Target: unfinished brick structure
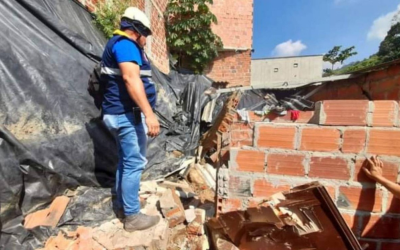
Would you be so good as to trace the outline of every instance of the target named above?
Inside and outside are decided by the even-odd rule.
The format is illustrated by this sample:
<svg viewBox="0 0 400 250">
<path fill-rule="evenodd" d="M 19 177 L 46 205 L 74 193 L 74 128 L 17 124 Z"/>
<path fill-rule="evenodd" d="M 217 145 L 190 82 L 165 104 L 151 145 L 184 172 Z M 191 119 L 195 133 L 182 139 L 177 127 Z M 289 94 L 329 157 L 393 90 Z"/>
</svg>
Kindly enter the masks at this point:
<svg viewBox="0 0 400 250">
<path fill-rule="evenodd" d="M 236 86 L 241 85 L 246 86 L 250 85 L 251 71 L 251 55 L 253 36 L 253 0 L 239 0 L 235 1 L 223 0 L 214 1 L 213 5 L 211 8 L 212 12 L 218 17 L 218 24 L 213 27 L 214 32 L 220 36 L 224 44 L 224 50 L 219 52 L 219 57 L 215 59 L 208 69 L 208 76 L 217 81 L 228 82 L 230 86 Z"/>
<path fill-rule="evenodd" d="M 311 181 L 318 181 L 324 185 L 349 225 L 362 243 L 368 243 L 371 249 L 400 249 L 400 201 L 384 188 L 367 178 L 361 170 L 362 164 L 367 156 L 378 154 L 384 163 L 384 176 L 390 180 L 397 182 L 399 177 L 400 157 L 400 120 L 398 95 L 400 83 L 400 65 L 394 65 L 385 69 L 369 73 L 350 80 L 333 82 L 324 90 L 315 95 L 315 100 L 321 100 L 316 106 L 315 111 L 301 112 L 299 120 L 291 121 L 290 114 L 280 117 L 273 114 L 261 117 L 250 112 L 251 122 L 245 123 L 238 120 L 231 125 L 230 136 L 231 149 L 228 169 L 221 169 L 219 175 L 218 200 L 220 212 L 224 212 L 256 206 L 271 195 Z M 366 100 L 366 92 L 376 100 L 373 101 Z M 349 92 L 352 88 L 356 92 Z M 364 88 L 364 93 L 360 87 Z"/>
<path fill-rule="evenodd" d="M 229 86 L 242 85 L 250 85 L 250 74 L 253 20 L 253 0 L 240 0 L 236 1 L 222 0 L 217 0 L 211 7 L 211 11 L 218 17 L 218 24 L 213 27 L 214 32 L 221 37 L 224 47 L 217 58 L 211 64 L 206 71 L 207 75 L 216 81 L 221 82 L 227 82 Z M 132 0 L 132 2 L 137 2 L 139 7 L 149 16 L 151 16 L 151 22 L 153 29 L 153 36 L 148 40 L 147 51 L 148 55 L 159 69 L 164 73 L 169 73 L 169 65 L 168 50 L 166 44 L 165 27 L 163 14 L 167 5 L 168 0 Z M 95 3 L 100 0 L 78 0 L 83 4 L 92 12 L 95 8 Z"/>
</svg>

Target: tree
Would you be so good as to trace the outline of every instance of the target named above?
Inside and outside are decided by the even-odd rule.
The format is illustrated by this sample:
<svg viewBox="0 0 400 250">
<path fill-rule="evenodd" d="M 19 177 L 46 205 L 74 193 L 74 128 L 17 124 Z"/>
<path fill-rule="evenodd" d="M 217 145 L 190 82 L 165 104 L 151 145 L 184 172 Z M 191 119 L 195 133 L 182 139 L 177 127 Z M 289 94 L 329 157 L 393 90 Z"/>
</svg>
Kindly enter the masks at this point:
<svg viewBox="0 0 400 250">
<path fill-rule="evenodd" d="M 213 0 L 169 0 L 166 10 L 166 16 L 167 44 L 171 53 L 175 59 L 177 59 L 180 66 L 184 66 L 196 73 L 202 73 L 207 65 L 216 57 L 218 56 L 218 50 L 223 46 L 220 37 L 213 33 L 210 26 L 217 23 L 217 18 L 210 10 L 208 6 L 209 4 L 213 4 Z"/>
<path fill-rule="evenodd" d="M 357 54 L 357 52 L 353 51 L 355 48 L 354 46 L 341 50 L 342 46 L 334 46 L 328 53 L 324 55 L 323 60 L 326 61 L 330 62 L 332 65 L 332 70 L 334 69 L 334 65 L 338 62 L 340 62 L 342 65 L 344 61 L 350 57 Z"/>
<path fill-rule="evenodd" d="M 341 51 L 339 55 L 338 56 L 338 60 L 342 65 L 344 61 L 348 58 L 352 56 L 357 55 L 357 52 L 352 50 L 356 49 L 355 48 L 355 46 L 351 46 L 351 47 L 345 49 Z"/>
<path fill-rule="evenodd" d="M 106 1 L 97 1 L 96 5 L 94 21 L 95 25 L 102 31 L 107 38 L 111 38 L 115 30 L 119 28 L 120 20 L 122 15 L 126 8 L 133 6 L 137 6 L 137 0 L 110 0 Z"/>
<path fill-rule="evenodd" d="M 382 61 L 383 62 L 385 62 L 400 58 L 400 23 L 396 23 L 398 24 L 393 25 L 385 38 L 381 43 L 379 48 L 378 55 Z"/>
<path fill-rule="evenodd" d="M 337 57 L 340 51 L 341 47 L 342 46 L 335 46 L 323 56 L 323 61 L 326 61 L 331 63 L 332 65 L 332 71 L 334 67 L 334 65 L 337 61 Z"/>
</svg>

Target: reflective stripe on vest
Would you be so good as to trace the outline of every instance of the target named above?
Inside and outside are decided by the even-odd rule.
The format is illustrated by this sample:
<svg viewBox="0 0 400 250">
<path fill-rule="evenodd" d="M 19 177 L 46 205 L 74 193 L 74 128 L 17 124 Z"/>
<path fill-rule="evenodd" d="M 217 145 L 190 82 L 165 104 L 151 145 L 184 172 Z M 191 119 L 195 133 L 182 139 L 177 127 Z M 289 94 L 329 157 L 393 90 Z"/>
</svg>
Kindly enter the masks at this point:
<svg viewBox="0 0 400 250">
<path fill-rule="evenodd" d="M 122 74 L 120 69 L 105 67 L 103 67 L 105 66 L 101 67 L 101 74 L 110 75 L 114 75 L 121 76 Z M 151 70 L 140 70 L 140 76 L 143 77 L 152 77 L 152 75 Z"/>
</svg>

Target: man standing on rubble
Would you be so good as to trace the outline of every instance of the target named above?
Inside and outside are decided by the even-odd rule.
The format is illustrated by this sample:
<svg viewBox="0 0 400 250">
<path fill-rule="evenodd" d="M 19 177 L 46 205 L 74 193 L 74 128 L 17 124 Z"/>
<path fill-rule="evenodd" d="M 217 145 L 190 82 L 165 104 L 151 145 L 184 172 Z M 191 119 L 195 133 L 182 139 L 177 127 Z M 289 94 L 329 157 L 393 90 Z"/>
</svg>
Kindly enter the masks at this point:
<svg viewBox="0 0 400 250">
<path fill-rule="evenodd" d="M 142 171 L 147 163 L 146 154 L 147 136 L 154 137 L 159 134 L 160 126 L 157 118 L 153 111 L 156 101 L 156 90 L 154 84 L 151 80 L 151 68 L 143 49 L 146 44 L 146 37 L 151 35 L 150 22 L 144 13 L 135 7 L 129 7 L 122 16 L 119 30 L 115 31 L 113 37 L 108 41 L 102 57 L 101 74 L 101 81 L 105 88 L 104 97 L 102 104 L 103 120 L 107 127 L 115 137 L 118 145 L 119 161 L 116 176 L 116 190 L 119 209 L 123 209 L 125 215 L 124 226 L 125 231 L 143 230 L 158 224 L 159 216 L 150 216 L 140 213 L 139 189 Z"/>
</svg>

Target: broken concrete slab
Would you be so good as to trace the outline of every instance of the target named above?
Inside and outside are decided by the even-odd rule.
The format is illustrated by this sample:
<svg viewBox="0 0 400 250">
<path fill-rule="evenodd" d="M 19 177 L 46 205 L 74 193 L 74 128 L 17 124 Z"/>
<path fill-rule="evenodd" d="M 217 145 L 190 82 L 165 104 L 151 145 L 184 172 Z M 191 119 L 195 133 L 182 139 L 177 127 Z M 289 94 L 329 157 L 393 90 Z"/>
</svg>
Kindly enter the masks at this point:
<svg viewBox="0 0 400 250">
<path fill-rule="evenodd" d="M 63 215 L 68 205 L 70 198 L 64 196 L 60 196 L 55 198 L 51 204 L 49 208 L 38 211 L 27 215 L 25 219 L 24 226 L 27 229 L 32 229 L 38 226 L 43 226 L 56 227 L 60 219 Z"/>
</svg>

